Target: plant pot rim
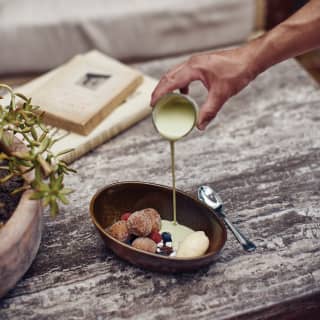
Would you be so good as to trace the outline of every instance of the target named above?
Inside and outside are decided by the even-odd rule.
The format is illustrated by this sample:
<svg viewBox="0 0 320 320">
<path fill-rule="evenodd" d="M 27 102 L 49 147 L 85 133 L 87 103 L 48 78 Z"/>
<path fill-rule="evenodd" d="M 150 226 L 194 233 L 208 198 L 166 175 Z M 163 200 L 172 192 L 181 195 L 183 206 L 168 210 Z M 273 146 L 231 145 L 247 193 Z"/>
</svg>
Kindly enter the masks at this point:
<svg viewBox="0 0 320 320">
<path fill-rule="evenodd" d="M 42 211 L 41 204 L 39 200 L 30 200 L 29 197 L 32 191 L 28 190 L 22 193 L 22 195 L 16 208 L 13 213 L 9 219 L 0 230 L 0 257 L 10 248 L 20 241 L 20 240 L 27 231 L 29 226 L 34 223 L 35 218 L 36 220 L 40 210 Z"/>
<path fill-rule="evenodd" d="M 39 200 L 30 200 L 29 197 L 33 190 L 27 190 L 22 193 L 21 197 L 17 206 L 9 219 L 0 230 L 0 257 L 4 251 L 5 252 L 7 248 L 12 246 L 18 241 L 25 232 L 28 226 L 33 223 L 35 218 L 38 214 L 38 210 L 42 210 L 41 201 Z M 19 151 L 25 151 L 26 147 L 22 141 L 15 137 L 14 136 L 14 141 L 10 147 L 5 146 L 0 140 L 0 150 L 4 150 L 8 154 Z M 31 180 L 33 176 L 33 172 L 29 172 L 24 176 L 29 180 Z"/>
<path fill-rule="evenodd" d="M 17 206 L 9 219 L 0 230 L 0 298 L 10 290 L 29 268 L 38 250 L 40 244 L 42 225 L 42 206 L 40 200 L 30 200 L 29 197 L 33 190 L 25 190 L 22 194 Z M 26 146 L 18 139 L 14 137 L 14 142 L 10 148 L 4 146 L 0 140 L 0 149 L 9 154 L 15 151 L 22 151 L 26 150 Z M 32 179 L 34 173 L 31 172 L 26 175 L 27 180 Z"/>
</svg>

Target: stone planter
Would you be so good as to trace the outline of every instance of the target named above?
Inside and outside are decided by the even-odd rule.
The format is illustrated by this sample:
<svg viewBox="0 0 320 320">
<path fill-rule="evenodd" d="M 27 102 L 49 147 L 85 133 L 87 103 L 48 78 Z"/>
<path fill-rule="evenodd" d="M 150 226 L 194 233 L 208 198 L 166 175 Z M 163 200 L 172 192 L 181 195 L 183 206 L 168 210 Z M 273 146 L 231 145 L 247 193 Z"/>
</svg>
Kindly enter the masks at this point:
<svg viewBox="0 0 320 320">
<path fill-rule="evenodd" d="M 6 224 L 0 230 L 0 297 L 6 294 L 24 274 L 27 271 L 36 255 L 40 244 L 42 228 L 42 208 L 41 201 L 29 200 L 29 196 L 32 191 L 28 190 L 23 193 L 16 209 Z M 4 147 L 0 141 L 0 150 L 3 150 L 9 154 L 14 151 L 21 151 L 26 148 L 22 142 L 17 139 L 15 139 L 13 146 L 9 149 Z M 32 173 L 28 176 L 31 178 Z"/>
</svg>

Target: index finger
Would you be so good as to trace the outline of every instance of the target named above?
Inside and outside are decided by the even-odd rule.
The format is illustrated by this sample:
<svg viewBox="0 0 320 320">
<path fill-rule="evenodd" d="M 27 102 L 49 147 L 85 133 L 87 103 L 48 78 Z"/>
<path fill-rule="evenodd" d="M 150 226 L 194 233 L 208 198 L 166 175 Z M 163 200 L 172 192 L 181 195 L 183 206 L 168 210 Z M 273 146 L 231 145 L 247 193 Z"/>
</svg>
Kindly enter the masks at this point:
<svg viewBox="0 0 320 320">
<path fill-rule="evenodd" d="M 164 75 L 160 80 L 158 84 L 152 93 L 151 106 L 154 106 L 157 101 L 164 95 L 175 90 L 187 87 L 192 81 L 197 80 L 201 80 L 200 74 L 194 69 L 193 69 L 187 65 L 183 66 L 185 67 L 180 68 L 174 72 L 170 72 Z"/>
</svg>

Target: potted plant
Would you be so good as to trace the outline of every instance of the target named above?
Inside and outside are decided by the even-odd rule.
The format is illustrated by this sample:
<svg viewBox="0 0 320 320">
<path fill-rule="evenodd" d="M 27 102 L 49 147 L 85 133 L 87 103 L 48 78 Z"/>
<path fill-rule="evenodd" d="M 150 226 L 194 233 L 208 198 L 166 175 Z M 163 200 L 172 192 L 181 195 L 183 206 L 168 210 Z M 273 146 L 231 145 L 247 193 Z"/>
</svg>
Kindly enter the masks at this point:
<svg viewBox="0 0 320 320">
<path fill-rule="evenodd" d="M 65 162 L 58 158 L 71 150 L 66 150 L 57 154 L 52 153 L 51 148 L 61 137 L 56 137 L 54 132 L 50 131 L 42 122 L 42 117 L 37 106 L 32 105 L 31 100 L 23 95 L 15 92 L 8 85 L 0 84 L 0 89 L 8 91 L 10 102 L 3 106 L 0 99 L 0 285 L 0 297 L 4 295 L 21 277 L 27 271 L 37 252 L 40 244 L 42 225 L 42 207 L 49 206 L 52 215 L 55 216 L 58 212 L 58 202 L 68 203 L 67 197 L 71 190 L 64 187 L 64 175 L 72 171 Z"/>
</svg>

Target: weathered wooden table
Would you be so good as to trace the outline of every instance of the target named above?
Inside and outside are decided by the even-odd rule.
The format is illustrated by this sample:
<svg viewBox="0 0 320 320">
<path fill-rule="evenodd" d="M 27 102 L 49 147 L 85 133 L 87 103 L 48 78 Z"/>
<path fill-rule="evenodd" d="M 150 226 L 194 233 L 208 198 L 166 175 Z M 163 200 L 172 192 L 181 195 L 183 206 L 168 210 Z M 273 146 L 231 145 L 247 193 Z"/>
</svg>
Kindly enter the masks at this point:
<svg viewBox="0 0 320 320">
<path fill-rule="evenodd" d="M 74 165 L 79 174 L 68 177 L 67 184 L 76 189 L 69 206 L 63 208 L 60 215 L 53 221 L 46 213 L 43 239 L 38 256 L 26 275 L 7 296 L 0 301 L 0 319 L 239 319 L 320 319 L 320 90 L 308 75 L 293 61 L 287 61 L 271 69 L 262 75 L 244 91 L 230 101 L 205 133 L 194 132 L 177 145 L 177 184 L 179 188 L 194 194 L 200 184 L 210 184 L 220 192 L 232 221 L 256 242 L 258 249 L 252 254 L 244 253 L 231 234 L 219 260 L 210 267 L 193 273 L 176 275 L 157 274 L 133 267 L 115 257 L 102 243 L 89 219 L 88 208 L 90 199 L 96 190 L 111 182 L 126 180 L 140 180 L 170 185 L 169 146 L 155 132 L 149 118 L 77 161 Z M 156 78 L 179 59 L 140 64 L 140 69 Z M 204 92 L 197 84 L 191 92 L 199 103 L 204 102 Z"/>
</svg>

